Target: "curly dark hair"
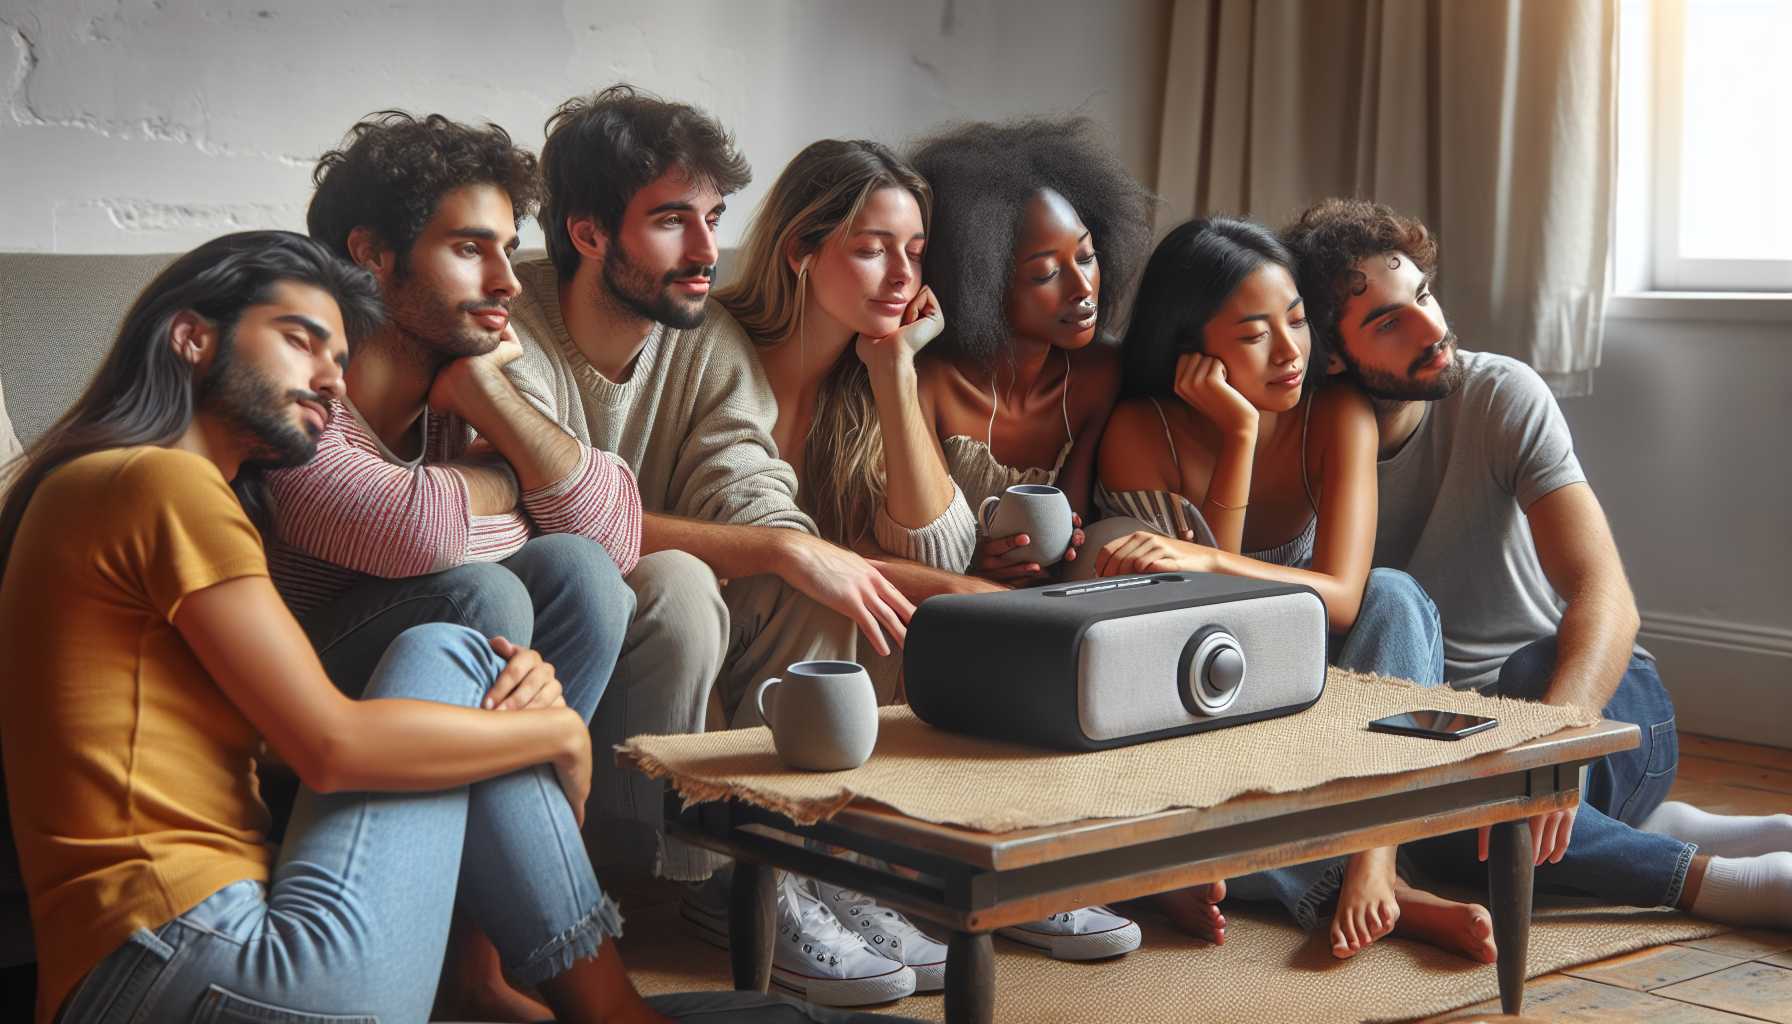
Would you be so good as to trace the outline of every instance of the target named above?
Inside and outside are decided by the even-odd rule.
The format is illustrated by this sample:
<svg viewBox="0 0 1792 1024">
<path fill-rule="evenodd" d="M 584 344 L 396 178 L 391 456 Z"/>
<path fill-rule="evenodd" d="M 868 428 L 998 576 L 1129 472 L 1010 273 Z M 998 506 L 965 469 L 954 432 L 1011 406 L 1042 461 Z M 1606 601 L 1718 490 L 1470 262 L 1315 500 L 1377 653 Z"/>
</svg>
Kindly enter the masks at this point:
<svg viewBox="0 0 1792 1024">
<path fill-rule="evenodd" d="M 948 351 L 989 363 L 1007 347 L 1011 333 L 1005 311 L 1006 284 L 1012 273 L 1016 240 L 1026 203 L 1042 189 L 1052 189 L 1065 197 L 1089 229 L 1101 266 L 1098 331 L 1108 328 L 1150 246 L 1152 194 L 1137 182 L 1100 139 L 1093 119 L 1081 117 L 1063 120 L 1039 119 L 961 124 L 925 140 L 915 149 L 911 161 L 932 187 L 936 202 L 924 259 L 924 277 L 946 312 L 946 326 L 939 344 Z"/>
<path fill-rule="evenodd" d="M 1393 253 L 1405 253 L 1427 278 L 1435 274 L 1438 254 L 1436 240 L 1419 220 L 1401 215 L 1386 205 L 1356 198 L 1328 198 L 1309 208 L 1282 233 L 1282 241 L 1294 255 L 1297 267 L 1296 284 L 1303 299 L 1315 346 L 1342 352 L 1339 324 L 1343 309 L 1352 294 L 1361 294 L 1366 287 L 1366 278 L 1355 266 L 1361 259 Z"/>
<path fill-rule="evenodd" d="M 1174 397 L 1174 379 L 1177 360 L 1184 352 L 1204 352 L 1204 328 L 1241 283 L 1266 264 L 1280 265 L 1294 276 L 1295 264 L 1289 251 L 1268 228 L 1251 221 L 1219 217 L 1190 220 L 1171 230 L 1155 248 L 1143 272 L 1123 345 L 1123 396 Z M 1317 347 L 1309 357 L 1308 366 L 1323 366 L 1326 356 Z"/>
<path fill-rule="evenodd" d="M 716 120 L 696 107 L 666 100 L 626 84 L 615 84 L 591 96 L 568 99 L 549 117 L 544 127 L 547 137 L 542 153 L 545 195 L 540 218 L 549 255 L 562 281 L 571 278 L 581 262 L 566 225 L 568 217 L 593 216 L 608 235 L 619 231 L 625 209 L 635 193 L 670 169 L 677 167 L 715 186 L 724 196 L 739 191 L 751 182 L 751 167 L 735 147 L 734 138 Z"/>
<path fill-rule="evenodd" d="M 307 212 L 308 233 L 346 259 L 349 255 L 347 238 L 356 227 L 369 227 L 396 253 L 399 272 L 406 268 L 410 251 L 444 193 L 466 185 L 491 184 L 503 189 L 511 199 L 518 223 L 536 210 L 542 193 L 535 156 L 514 144 L 506 130 L 488 122 L 482 128 L 461 124 L 435 113 L 419 119 L 404 111 L 386 110 L 371 115 L 348 130 L 343 146 L 321 156 L 312 176 L 316 189 Z"/>
</svg>

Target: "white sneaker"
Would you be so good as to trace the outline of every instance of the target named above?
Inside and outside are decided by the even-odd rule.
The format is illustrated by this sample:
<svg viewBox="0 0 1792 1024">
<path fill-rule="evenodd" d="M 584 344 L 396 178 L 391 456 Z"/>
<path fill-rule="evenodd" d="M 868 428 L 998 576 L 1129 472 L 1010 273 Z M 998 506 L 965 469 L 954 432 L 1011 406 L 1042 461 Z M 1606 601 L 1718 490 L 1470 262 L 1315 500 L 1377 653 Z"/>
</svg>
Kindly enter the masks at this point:
<svg viewBox="0 0 1792 1024">
<path fill-rule="evenodd" d="M 882 956 L 852 931 L 848 930 L 809 888 L 786 874 L 780 884 L 778 917 L 770 981 L 812 1003 L 828 1006 L 854 1006 L 892 1001 L 914 993 L 917 984 L 915 972 L 903 963 Z"/>
<path fill-rule="evenodd" d="M 1055 960 L 1092 960 L 1122 955 L 1139 948 L 1142 935 L 1137 924 L 1102 907 L 1096 906 L 1054 914 L 1044 920 L 996 930 L 998 935 L 1044 950 Z"/>
<path fill-rule="evenodd" d="M 809 883 L 836 918 L 845 926 L 855 932 L 878 954 L 890 960 L 907 965 L 916 975 L 916 992 L 930 992 L 943 990 L 948 947 L 922 932 L 900 913 L 882 906 L 863 894 L 824 882 L 814 881 Z"/>
<path fill-rule="evenodd" d="M 810 889 L 815 883 L 779 872 L 777 933 L 774 939 L 772 982 L 821 1005 L 854 1006 L 897 999 L 916 991 L 916 974 L 896 958 L 888 958 L 845 927 Z M 720 873 L 705 882 L 689 886 L 681 899 L 679 912 L 702 940 L 724 950 L 729 948 L 728 899 L 729 879 Z M 944 946 L 933 943 L 939 950 L 939 987 L 943 987 Z M 917 933 L 920 942 L 932 942 Z"/>
</svg>

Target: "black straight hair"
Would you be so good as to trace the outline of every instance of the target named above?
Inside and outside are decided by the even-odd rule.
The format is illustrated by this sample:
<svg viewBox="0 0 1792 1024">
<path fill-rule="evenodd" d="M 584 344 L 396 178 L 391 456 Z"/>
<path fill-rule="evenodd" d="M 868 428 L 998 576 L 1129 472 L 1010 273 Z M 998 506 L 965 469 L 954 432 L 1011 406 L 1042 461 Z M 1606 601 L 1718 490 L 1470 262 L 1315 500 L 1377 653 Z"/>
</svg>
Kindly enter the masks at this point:
<svg viewBox="0 0 1792 1024">
<path fill-rule="evenodd" d="M 268 301 L 276 284 L 290 282 L 318 287 L 336 300 L 351 345 L 378 327 L 384 316 L 377 285 L 370 274 L 333 255 L 321 242 L 287 231 L 250 231 L 218 237 L 175 259 L 138 295 L 120 325 L 114 343 L 82 395 L 61 418 L 29 446 L 11 475 L 11 487 L 0 507 L 0 581 L 3 577 L 27 506 L 44 479 L 63 464 L 101 450 L 140 445 L 168 445 L 185 433 L 194 418 L 196 385 L 192 366 L 177 356 L 170 339 L 175 315 L 191 310 L 217 325 L 222 337 L 228 337 L 245 310 Z M 265 533 L 265 497 L 259 472 L 240 473 L 232 486 Z"/>
<path fill-rule="evenodd" d="M 1123 344 L 1123 397 L 1172 397 L 1176 362 L 1183 353 L 1204 351 L 1204 327 L 1241 283 L 1265 264 L 1279 265 L 1296 278 L 1295 262 L 1289 250 L 1268 228 L 1250 221 L 1218 217 L 1190 220 L 1171 230 L 1156 247 L 1144 270 Z M 1323 366 L 1323 355 L 1315 351 L 1308 360 L 1308 366 Z"/>
</svg>

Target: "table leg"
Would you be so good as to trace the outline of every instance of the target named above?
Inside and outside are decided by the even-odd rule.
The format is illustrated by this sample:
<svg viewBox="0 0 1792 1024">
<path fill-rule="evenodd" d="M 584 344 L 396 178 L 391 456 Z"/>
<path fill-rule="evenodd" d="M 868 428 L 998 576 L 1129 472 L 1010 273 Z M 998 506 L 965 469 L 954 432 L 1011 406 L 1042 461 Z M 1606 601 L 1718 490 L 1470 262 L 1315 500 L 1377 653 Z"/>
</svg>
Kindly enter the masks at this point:
<svg viewBox="0 0 1792 1024">
<path fill-rule="evenodd" d="M 775 870 L 769 866 L 736 859 L 730 893 L 729 919 L 730 933 L 730 958 L 734 985 L 737 990 L 767 991 L 770 979 L 776 911 Z"/>
<path fill-rule="evenodd" d="M 994 969 L 992 937 L 990 933 L 967 933 L 954 931 L 949 936 L 943 1000 L 945 1021 L 949 1024 L 989 1024 L 993 1019 L 994 995 Z"/>
<path fill-rule="evenodd" d="M 1494 936 L 1498 949 L 1497 969 L 1502 1010 L 1506 1014 L 1521 1013 L 1528 965 L 1528 935 L 1531 921 L 1534 872 L 1531 829 L 1527 819 L 1493 825 L 1491 835 L 1489 857 L 1489 887 Z"/>
</svg>

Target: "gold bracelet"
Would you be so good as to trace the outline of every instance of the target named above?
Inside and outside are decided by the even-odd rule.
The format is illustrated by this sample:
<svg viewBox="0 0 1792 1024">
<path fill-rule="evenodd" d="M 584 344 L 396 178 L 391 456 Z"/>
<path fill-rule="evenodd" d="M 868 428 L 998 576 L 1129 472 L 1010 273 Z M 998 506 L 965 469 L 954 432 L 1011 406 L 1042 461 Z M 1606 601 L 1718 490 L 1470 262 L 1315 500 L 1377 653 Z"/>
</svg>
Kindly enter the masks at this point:
<svg viewBox="0 0 1792 1024">
<path fill-rule="evenodd" d="M 1248 507 L 1248 501 L 1237 505 L 1227 505 L 1210 496 L 1206 499 L 1206 503 L 1210 503 L 1223 510 L 1232 511 L 1244 509 Z"/>
</svg>

